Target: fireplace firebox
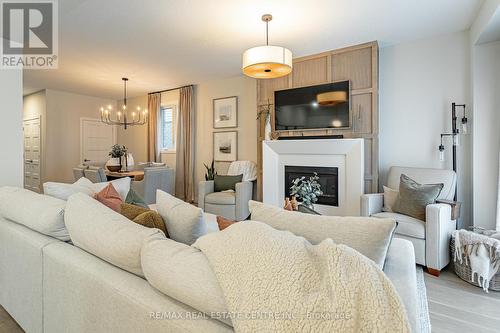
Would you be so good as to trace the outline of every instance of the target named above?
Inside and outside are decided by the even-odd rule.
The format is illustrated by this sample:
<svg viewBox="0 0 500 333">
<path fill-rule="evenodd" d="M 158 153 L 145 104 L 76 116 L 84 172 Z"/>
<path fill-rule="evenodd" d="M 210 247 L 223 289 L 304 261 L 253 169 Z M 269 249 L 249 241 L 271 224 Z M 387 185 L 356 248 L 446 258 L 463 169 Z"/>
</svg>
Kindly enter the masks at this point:
<svg viewBox="0 0 500 333">
<path fill-rule="evenodd" d="M 285 166 L 285 187 L 284 192 L 286 197 L 290 197 L 290 188 L 294 179 L 304 177 L 308 178 L 313 176 L 315 172 L 319 178 L 318 182 L 320 183 L 323 195 L 318 198 L 317 204 L 332 206 L 338 207 L 338 167 L 322 167 L 300 166 Z"/>
</svg>

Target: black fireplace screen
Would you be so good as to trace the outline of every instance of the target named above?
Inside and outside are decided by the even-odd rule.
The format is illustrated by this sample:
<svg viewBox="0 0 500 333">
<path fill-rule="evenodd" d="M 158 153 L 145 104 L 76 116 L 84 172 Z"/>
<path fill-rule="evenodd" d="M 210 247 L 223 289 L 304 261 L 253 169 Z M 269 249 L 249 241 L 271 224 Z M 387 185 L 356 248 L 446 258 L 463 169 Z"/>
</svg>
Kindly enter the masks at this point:
<svg viewBox="0 0 500 333">
<path fill-rule="evenodd" d="M 319 204 L 338 207 L 338 167 L 320 167 L 298 166 L 285 166 L 285 196 L 290 198 L 290 188 L 293 181 L 297 178 L 304 177 L 308 178 L 317 173 L 323 194 L 323 195 L 318 198 L 317 204 Z"/>
</svg>

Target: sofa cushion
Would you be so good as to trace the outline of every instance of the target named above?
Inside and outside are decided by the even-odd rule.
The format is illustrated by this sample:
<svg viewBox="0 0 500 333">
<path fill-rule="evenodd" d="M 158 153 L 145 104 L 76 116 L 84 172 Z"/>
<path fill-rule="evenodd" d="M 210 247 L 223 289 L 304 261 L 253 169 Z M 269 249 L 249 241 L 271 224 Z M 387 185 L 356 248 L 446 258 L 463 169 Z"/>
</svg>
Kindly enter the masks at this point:
<svg viewBox="0 0 500 333">
<path fill-rule="evenodd" d="M 162 216 L 171 239 L 189 245 L 193 244 L 197 239 L 207 233 L 207 228 L 205 223 L 202 209 L 199 208 L 180 200 L 169 194 L 160 190 L 157 190 L 156 206 L 158 213 Z"/>
<path fill-rule="evenodd" d="M 199 250 L 193 247 L 169 239 L 151 238 L 142 246 L 141 255 L 142 268 L 146 278 L 151 285 L 163 293 L 202 312 L 209 314 L 219 312 L 228 312 L 223 294 L 216 277 L 205 255 Z M 224 322 L 230 324 L 229 319 Z"/>
<path fill-rule="evenodd" d="M 212 192 L 214 193 L 207 194 L 205 197 L 205 203 L 224 205 L 235 205 L 235 192 Z"/>
<path fill-rule="evenodd" d="M 249 204 L 252 220 L 263 222 L 279 230 L 287 230 L 298 236 L 302 236 L 313 244 L 318 244 L 325 239 L 330 238 L 337 243 L 344 244 L 351 247 L 372 260 L 382 269 L 384 264 L 388 248 L 392 239 L 396 224 L 395 220 L 364 217 L 352 217 L 322 216 L 289 211 L 254 201 L 250 201 Z"/>
<path fill-rule="evenodd" d="M 134 222 L 149 228 L 156 228 L 162 231 L 168 238 L 168 234 L 164 222 L 162 218 L 156 211 L 133 205 L 125 203 L 121 204 L 121 214 Z"/>
<path fill-rule="evenodd" d="M 64 219 L 73 243 L 84 250 L 110 263 L 136 275 L 143 276 L 140 260 L 140 251 L 143 244 L 149 237 L 155 236 L 164 237 L 163 233 L 159 229 L 146 228 L 131 221 L 125 217 L 103 205 L 92 198 L 83 194 L 79 193 L 70 197 L 67 202 Z"/>
<path fill-rule="evenodd" d="M 388 219 L 394 219 L 398 224 L 394 233 L 398 234 L 416 238 L 425 239 L 425 222 L 403 214 L 387 212 L 383 212 L 371 215 L 374 217 Z"/>
<path fill-rule="evenodd" d="M 216 218 L 219 229 L 221 231 L 227 228 L 233 224 L 237 223 L 237 221 L 230 220 L 225 218 L 221 216 L 217 216 Z"/>
<path fill-rule="evenodd" d="M 92 196 L 94 192 L 91 187 L 93 183 L 86 178 L 82 177 L 77 181 L 75 183 L 71 184 L 52 182 L 47 182 L 43 184 L 44 194 L 66 201 L 72 195 L 76 193 L 83 193 Z"/>
<path fill-rule="evenodd" d="M 0 190 L 0 215 L 12 221 L 23 225 L 42 234 L 56 238 L 63 241 L 69 241 L 70 238 L 64 222 L 64 213 L 66 202 L 56 198 L 40 194 L 24 189 L 12 187 L 2 187 Z"/>
</svg>

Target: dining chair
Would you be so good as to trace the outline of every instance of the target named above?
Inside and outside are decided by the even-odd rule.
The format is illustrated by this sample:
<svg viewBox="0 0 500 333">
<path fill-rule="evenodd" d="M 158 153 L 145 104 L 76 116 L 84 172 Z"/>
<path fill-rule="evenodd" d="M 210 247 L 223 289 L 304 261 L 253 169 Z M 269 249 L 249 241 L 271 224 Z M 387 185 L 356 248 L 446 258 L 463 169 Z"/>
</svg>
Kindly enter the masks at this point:
<svg viewBox="0 0 500 333">
<path fill-rule="evenodd" d="M 144 167 L 144 178 L 140 181 L 133 181 L 131 184 L 131 188 L 141 196 L 144 200 L 147 205 L 156 203 L 156 191 L 159 189 L 170 194 L 174 194 L 174 183 L 175 179 L 174 177 L 175 173 L 174 169 L 167 167 Z"/>
<path fill-rule="evenodd" d="M 77 181 L 81 178 L 85 177 L 84 170 L 89 168 L 85 165 L 78 165 L 77 167 L 73 168 L 73 173 L 75 181 Z"/>
<path fill-rule="evenodd" d="M 107 178 L 104 169 L 101 167 L 94 167 L 90 166 L 89 168 L 84 170 L 84 173 L 85 177 L 92 181 L 94 183 L 106 182 Z"/>
</svg>

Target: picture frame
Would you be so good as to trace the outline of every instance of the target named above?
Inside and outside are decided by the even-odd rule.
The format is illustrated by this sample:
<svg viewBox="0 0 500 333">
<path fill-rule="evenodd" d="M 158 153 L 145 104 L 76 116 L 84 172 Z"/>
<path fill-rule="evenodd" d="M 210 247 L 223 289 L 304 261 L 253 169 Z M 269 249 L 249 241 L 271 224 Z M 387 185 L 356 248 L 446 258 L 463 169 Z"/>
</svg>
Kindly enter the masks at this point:
<svg viewBox="0 0 500 333">
<path fill-rule="evenodd" d="M 238 127 L 238 98 L 239 97 L 235 96 L 213 99 L 213 129 L 228 128 L 234 128 Z"/>
<path fill-rule="evenodd" d="M 229 162 L 236 161 L 238 156 L 237 152 L 238 150 L 238 131 L 227 131 L 223 132 L 213 132 L 213 154 L 215 162 Z"/>
</svg>

